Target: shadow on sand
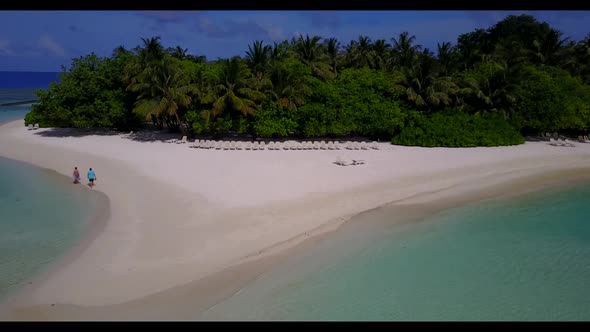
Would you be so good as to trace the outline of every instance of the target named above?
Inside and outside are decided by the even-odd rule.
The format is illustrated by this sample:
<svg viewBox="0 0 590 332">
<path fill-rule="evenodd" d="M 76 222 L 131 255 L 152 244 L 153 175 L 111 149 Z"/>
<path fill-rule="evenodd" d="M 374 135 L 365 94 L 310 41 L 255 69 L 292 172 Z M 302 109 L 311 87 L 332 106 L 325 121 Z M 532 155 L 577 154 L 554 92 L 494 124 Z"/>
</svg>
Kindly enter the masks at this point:
<svg viewBox="0 0 590 332">
<path fill-rule="evenodd" d="M 46 137 L 56 137 L 60 138 L 73 137 L 98 136 L 118 136 L 122 138 L 140 142 L 154 142 L 158 141 L 163 142 L 170 142 L 181 138 L 183 134 L 156 130 L 150 130 L 132 131 L 127 133 L 119 131 L 107 129 L 99 129 L 95 128 L 91 129 L 67 128 L 49 128 L 34 132 L 35 135 Z"/>
</svg>

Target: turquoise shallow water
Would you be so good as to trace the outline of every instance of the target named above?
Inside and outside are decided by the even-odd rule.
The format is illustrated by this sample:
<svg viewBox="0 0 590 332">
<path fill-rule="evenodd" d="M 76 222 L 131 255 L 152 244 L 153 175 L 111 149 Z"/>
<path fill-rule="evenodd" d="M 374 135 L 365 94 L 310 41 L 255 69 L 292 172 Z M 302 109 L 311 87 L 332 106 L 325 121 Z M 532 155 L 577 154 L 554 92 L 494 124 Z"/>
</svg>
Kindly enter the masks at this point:
<svg viewBox="0 0 590 332">
<path fill-rule="evenodd" d="M 37 99 L 33 89 L 0 89 L 0 104 L 7 103 L 32 100 Z M 30 104 L 26 105 L 6 106 L 0 106 L 0 124 L 4 122 L 19 119 L 23 119 L 27 112 L 31 110 L 31 105 Z"/>
<path fill-rule="evenodd" d="M 199 315 L 197 319 L 236 320 L 488 320 L 590 320 L 590 201 L 590 184 L 572 188 L 540 192 L 514 199 L 489 201 L 446 211 L 422 222 L 378 227 L 355 227 L 342 231 L 302 254 L 288 259 L 228 299 Z"/>
<path fill-rule="evenodd" d="M 89 194 L 69 182 L 67 178 L 45 170 L 0 157 L 0 229 L 0 300 L 15 290 L 54 262 L 69 249 L 75 245 L 88 227 L 90 214 L 95 212 L 93 201 Z"/>
<path fill-rule="evenodd" d="M 71 183 L 67 177 L 29 165 L 0 157 L 0 303 L 57 260 L 77 243 L 89 226 L 89 217 L 95 212 L 96 198 L 82 188 Z M 21 119 L 30 109 L 30 105 L 0 107 L 0 122 Z M 26 99 L 31 97 L 33 90 L 0 90 L 0 103 Z"/>
</svg>

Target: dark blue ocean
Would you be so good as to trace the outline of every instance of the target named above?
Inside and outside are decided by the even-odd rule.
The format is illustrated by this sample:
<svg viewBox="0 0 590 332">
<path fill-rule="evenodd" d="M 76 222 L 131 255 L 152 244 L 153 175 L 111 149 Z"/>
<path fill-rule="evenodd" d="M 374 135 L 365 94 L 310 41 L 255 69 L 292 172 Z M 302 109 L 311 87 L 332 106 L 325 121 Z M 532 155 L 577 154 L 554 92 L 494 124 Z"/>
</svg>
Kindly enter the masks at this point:
<svg viewBox="0 0 590 332">
<path fill-rule="evenodd" d="M 59 81 L 58 72 L 27 72 L 5 71 L 0 71 L 0 89 L 26 89 L 47 88 L 51 82 L 55 82 Z"/>
</svg>

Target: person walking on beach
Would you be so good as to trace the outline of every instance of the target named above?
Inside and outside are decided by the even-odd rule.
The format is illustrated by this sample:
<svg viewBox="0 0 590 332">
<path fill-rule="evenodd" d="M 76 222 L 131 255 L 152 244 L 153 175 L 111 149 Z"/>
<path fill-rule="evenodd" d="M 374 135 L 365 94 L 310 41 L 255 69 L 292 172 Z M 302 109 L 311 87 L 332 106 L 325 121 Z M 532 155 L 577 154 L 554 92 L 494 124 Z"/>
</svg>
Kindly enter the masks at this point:
<svg viewBox="0 0 590 332">
<path fill-rule="evenodd" d="M 73 179 L 75 184 L 79 183 L 80 179 L 80 175 L 78 170 L 77 167 L 75 167 L 73 173 Z"/>
<path fill-rule="evenodd" d="M 96 180 L 97 179 L 95 173 L 91 167 L 88 172 L 89 187 L 90 185 L 91 189 L 94 185 L 94 183 Z"/>
</svg>

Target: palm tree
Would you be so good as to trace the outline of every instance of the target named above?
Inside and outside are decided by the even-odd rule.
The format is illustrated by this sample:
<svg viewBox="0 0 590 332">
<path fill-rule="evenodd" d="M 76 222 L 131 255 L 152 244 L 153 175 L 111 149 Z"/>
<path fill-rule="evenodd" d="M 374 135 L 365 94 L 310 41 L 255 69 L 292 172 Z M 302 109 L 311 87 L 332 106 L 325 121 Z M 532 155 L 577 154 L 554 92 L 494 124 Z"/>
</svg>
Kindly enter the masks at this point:
<svg viewBox="0 0 590 332">
<path fill-rule="evenodd" d="M 562 38 L 563 34 L 560 32 L 553 29 L 540 40 L 534 40 L 533 45 L 535 49 L 533 53 L 534 62 L 538 64 L 553 66 L 564 68 L 570 68 L 577 65 L 573 55 L 573 51 L 576 43 L 570 42 L 569 38 Z"/>
<path fill-rule="evenodd" d="M 438 77 L 428 74 L 424 75 L 417 67 L 413 68 L 404 67 L 397 74 L 398 83 L 396 86 L 406 97 L 408 102 L 414 105 L 419 109 L 425 110 L 450 106 L 453 102 L 453 97 L 459 90 L 457 86 L 450 77 Z"/>
<path fill-rule="evenodd" d="M 156 36 L 148 39 L 142 38 L 143 47 L 138 46 L 134 50 L 136 54 L 135 59 L 128 64 L 125 69 L 125 81 L 131 84 L 140 83 L 140 75 L 151 67 L 157 66 L 161 66 L 166 56 L 165 50 L 160 42 L 160 37 Z"/>
<path fill-rule="evenodd" d="M 164 61 L 159 65 L 151 66 L 141 73 L 135 82 L 128 86 L 128 90 L 139 93 L 135 106 L 134 112 L 147 118 L 146 119 L 163 116 L 167 118 L 171 116 L 175 118 L 177 125 L 181 125 L 181 118 L 179 112 L 180 108 L 188 106 L 192 100 L 192 96 L 198 92 L 195 86 L 191 84 L 180 68 L 168 61 Z"/>
<path fill-rule="evenodd" d="M 270 60 L 270 56 L 273 49 L 269 45 L 264 46 L 262 41 L 255 41 L 253 44 L 248 46 L 248 50 L 246 53 L 246 61 L 250 69 L 254 74 L 255 77 L 260 81 L 262 80 L 265 73 Z"/>
<path fill-rule="evenodd" d="M 329 61 L 329 65 L 332 67 L 334 74 L 338 74 L 338 63 L 339 59 L 340 43 L 336 38 L 331 38 L 326 41 L 325 45 L 326 49 L 326 54 L 328 57 Z"/>
<path fill-rule="evenodd" d="M 359 36 L 358 41 L 353 44 L 352 54 L 352 60 L 355 67 L 360 68 L 364 67 L 373 68 L 374 66 L 374 59 L 372 47 L 370 38 L 365 36 Z"/>
<path fill-rule="evenodd" d="M 288 41 L 284 41 L 280 43 L 278 43 L 274 42 L 270 52 L 270 62 L 272 63 L 276 63 L 276 62 L 285 60 L 287 58 L 292 56 L 293 51 Z"/>
<path fill-rule="evenodd" d="M 310 96 L 312 92 L 305 79 L 305 76 L 299 71 L 290 69 L 286 63 L 279 63 L 272 67 L 270 73 L 271 87 L 266 92 L 272 99 L 278 101 L 280 105 L 288 110 L 296 110 L 298 106 L 302 105 L 305 101 L 305 97 Z"/>
<path fill-rule="evenodd" d="M 491 48 L 489 40 L 488 33 L 485 29 L 476 29 L 475 31 L 465 34 L 459 35 L 456 46 L 458 53 L 463 69 L 471 68 L 480 62 L 482 54 L 489 54 Z"/>
<path fill-rule="evenodd" d="M 238 111 L 245 115 L 252 114 L 255 110 L 256 106 L 256 102 L 265 98 L 263 94 L 251 88 L 252 85 L 249 79 L 250 71 L 239 57 L 234 57 L 230 59 L 220 60 L 222 68 L 217 80 L 217 84 L 214 89 L 216 93 L 212 111 L 215 117 L 226 111 L 231 110 Z"/>
<path fill-rule="evenodd" d="M 477 74 L 468 73 L 464 74 L 461 83 L 462 87 L 460 94 L 469 100 L 468 105 L 474 105 L 470 108 L 476 113 L 496 112 L 501 114 L 506 118 L 510 117 L 514 112 L 513 105 L 516 100 L 514 93 L 514 85 L 509 78 L 510 74 L 505 63 L 501 64 L 493 61 L 489 61 L 480 63 Z"/>
<path fill-rule="evenodd" d="M 438 50 L 437 58 L 439 62 L 440 66 L 440 71 L 443 76 L 448 76 L 454 72 L 456 67 L 456 52 L 454 47 L 448 42 L 443 42 L 442 44 L 438 43 L 437 46 L 437 52 Z"/>
<path fill-rule="evenodd" d="M 171 56 L 180 60 L 183 60 L 187 58 L 188 56 L 187 51 L 188 53 L 188 49 L 183 49 L 182 47 L 178 46 L 169 51 L 170 55 Z"/>
<path fill-rule="evenodd" d="M 418 109 L 429 110 L 451 106 L 455 100 L 454 98 L 459 92 L 459 88 L 450 77 L 439 77 L 436 68 L 436 59 L 433 58 L 429 50 L 425 49 L 424 51 L 416 56 L 416 64 L 411 67 L 403 67 L 397 72 L 396 77 L 398 80 L 396 87 L 406 96 L 407 101 L 415 105 Z"/>
<path fill-rule="evenodd" d="M 355 57 L 356 45 L 357 41 L 351 40 L 348 45 L 345 46 L 344 55 L 345 62 L 345 66 L 349 68 L 354 67 L 355 67 L 354 59 Z"/>
<path fill-rule="evenodd" d="M 390 63 L 389 55 L 391 46 L 384 39 L 380 39 L 375 41 L 372 48 L 373 50 L 374 64 L 374 68 L 379 70 L 387 68 Z"/>
<path fill-rule="evenodd" d="M 421 45 L 414 45 L 415 40 L 415 36 L 411 35 L 407 32 L 402 32 L 397 39 L 392 37 L 392 55 L 396 65 L 399 67 L 407 67 L 409 68 L 413 66 L 416 59 L 417 54 L 421 49 Z"/>
<path fill-rule="evenodd" d="M 328 64 L 323 61 L 325 58 L 322 46 L 320 43 L 321 37 L 317 36 L 310 37 L 307 34 L 305 38 L 301 34 L 298 39 L 294 41 L 294 50 L 299 60 L 305 64 L 308 65 L 311 70 L 313 75 L 325 79 L 332 77 L 332 69 Z"/>
<path fill-rule="evenodd" d="M 590 84 L 590 33 L 585 38 L 577 43 L 573 48 L 573 52 L 576 60 L 577 66 L 573 66 L 568 70 L 575 76 L 580 77 L 585 84 Z"/>
<path fill-rule="evenodd" d="M 128 50 L 122 45 L 120 45 L 113 50 L 112 55 L 113 58 L 118 58 L 127 55 L 132 53 Z"/>
<path fill-rule="evenodd" d="M 143 48 L 139 48 L 138 53 L 144 62 L 157 61 L 164 59 L 166 53 L 160 41 L 161 37 L 157 35 L 156 37 L 152 37 L 148 39 L 141 38 L 143 43 Z"/>
</svg>

